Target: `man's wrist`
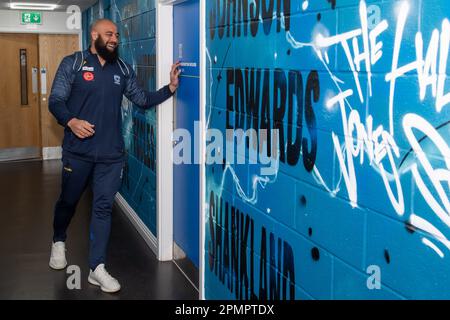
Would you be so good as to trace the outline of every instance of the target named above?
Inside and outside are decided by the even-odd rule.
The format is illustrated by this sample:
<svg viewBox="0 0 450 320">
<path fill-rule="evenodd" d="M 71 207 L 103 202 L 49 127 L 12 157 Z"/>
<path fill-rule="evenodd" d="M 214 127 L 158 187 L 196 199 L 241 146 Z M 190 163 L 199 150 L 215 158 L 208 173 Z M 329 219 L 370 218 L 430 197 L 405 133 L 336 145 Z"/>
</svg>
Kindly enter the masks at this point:
<svg viewBox="0 0 450 320">
<path fill-rule="evenodd" d="M 172 85 L 174 84 L 169 84 L 169 90 L 170 90 L 172 94 L 177 90 L 178 86 Z"/>
<path fill-rule="evenodd" d="M 72 118 L 68 121 L 67 120 L 67 125 L 70 129 L 71 127 L 71 122 L 72 124 L 75 119 L 76 121 L 76 118 L 74 117 Z"/>
</svg>

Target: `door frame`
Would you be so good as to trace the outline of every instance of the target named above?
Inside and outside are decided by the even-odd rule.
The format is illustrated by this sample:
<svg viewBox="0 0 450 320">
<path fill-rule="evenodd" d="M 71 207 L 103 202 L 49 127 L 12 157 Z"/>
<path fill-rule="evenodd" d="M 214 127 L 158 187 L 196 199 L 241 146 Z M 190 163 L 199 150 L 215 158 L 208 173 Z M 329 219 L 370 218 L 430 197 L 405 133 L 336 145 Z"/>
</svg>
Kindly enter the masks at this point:
<svg viewBox="0 0 450 320">
<path fill-rule="evenodd" d="M 158 239 L 158 260 L 169 261 L 173 259 L 173 160 L 173 141 L 172 137 L 174 126 L 174 120 L 173 99 L 170 99 L 157 107 L 158 130 L 157 145 L 157 180 L 159 188 L 157 188 L 157 217 Z M 204 195 L 205 189 L 205 174 L 204 167 L 206 162 L 205 145 L 206 141 L 205 118 L 206 87 L 205 80 L 205 65 L 206 60 L 205 46 L 206 42 L 204 28 L 206 21 L 205 17 L 206 7 L 205 0 L 199 0 L 199 23 L 200 41 L 199 45 L 200 63 L 200 76 L 199 123 L 200 127 L 199 160 L 199 233 L 199 299 L 205 300 L 204 289 L 204 271 L 205 211 Z M 169 70 L 172 63 L 172 54 L 166 54 L 173 51 L 173 5 L 186 0 L 159 0 L 156 10 L 157 29 L 157 87 L 162 87 L 170 81 Z"/>
<path fill-rule="evenodd" d="M 173 258 L 173 177 L 172 144 L 173 122 L 173 97 L 157 106 L 157 143 L 156 154 L 157 160 L 156 164 L 157 188 L 157 239 L 158 245 L 157 252 L 158 260 L 165 261 L 171 261 Z M 173 51 L 173 9 L 171 5 L 165 5 L 160 2 L 156 4 L 156 81 L 158 89 L 170 82 L 170 76 L 169 71 L 172 64 L 172 54 L 166 54 Z"/>
</svg>

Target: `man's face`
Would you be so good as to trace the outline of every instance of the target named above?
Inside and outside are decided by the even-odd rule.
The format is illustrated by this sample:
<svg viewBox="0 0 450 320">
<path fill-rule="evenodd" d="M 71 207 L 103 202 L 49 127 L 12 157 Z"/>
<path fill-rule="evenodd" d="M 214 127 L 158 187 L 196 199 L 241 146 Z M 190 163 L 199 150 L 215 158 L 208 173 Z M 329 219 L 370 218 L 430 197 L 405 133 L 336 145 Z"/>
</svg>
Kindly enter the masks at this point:
<svg viewBox="0 0 450 320">
<path fill-rule="evenodd" d="M 100 23 L 93 32 L 94 44 L 95 48 L 100 56 L 104 59 L 109 62 L 114 62 L 118 57 L 118 40 L 119 36 L 116 26 L 112 23 L 107 21 L 103 23 Z"/>
</svg>

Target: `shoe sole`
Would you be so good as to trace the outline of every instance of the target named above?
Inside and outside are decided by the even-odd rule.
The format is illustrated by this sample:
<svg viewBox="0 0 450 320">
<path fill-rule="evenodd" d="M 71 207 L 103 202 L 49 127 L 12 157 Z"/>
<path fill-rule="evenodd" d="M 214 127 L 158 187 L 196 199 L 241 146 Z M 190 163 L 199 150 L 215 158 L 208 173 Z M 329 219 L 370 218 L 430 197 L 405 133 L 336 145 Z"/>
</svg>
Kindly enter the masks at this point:
<svg viewBox="0 0 450 320">
<path fill-rule="evenodd" d="M 66 268 L 67 266 L 67 262 L 65 262 L 64 266 L 57 266 L 51 262 L 49 262 L 50 269 L 51 268 L 55 270 L 62 270 Z"/>
<path fill-rule="evenodd" d="M 120 291 L 121 287 L 120 287 L 116 290 L 109 290 L 104 287 L 98 282 L 94 279 L 92 279 L 89 275 L 88 280 L 88 282 L 93 285 L 98 286 L 99 286 L 102 291 L 108 293 L 114 293 Z"/>
</svg>

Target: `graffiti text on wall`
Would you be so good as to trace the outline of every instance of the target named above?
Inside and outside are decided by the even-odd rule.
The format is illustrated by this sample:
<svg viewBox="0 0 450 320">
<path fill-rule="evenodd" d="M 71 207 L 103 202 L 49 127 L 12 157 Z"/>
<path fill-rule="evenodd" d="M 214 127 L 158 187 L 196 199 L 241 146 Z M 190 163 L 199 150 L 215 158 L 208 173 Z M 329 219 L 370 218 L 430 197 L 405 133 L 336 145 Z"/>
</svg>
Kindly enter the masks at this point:
<svg viewBox="0 0 450 320">
<path fill-rule="evenodd" d="M 209 200 L 209 226 L 210 240 L 208 244 L 209 260 L 209 268 L 237 299 L 283 300 L 290 299 L 295 300 L 295 275 L 293 250 L 290 244 L 275 235 L 271 232 L 268 234 L 264 226 L 259 230 L 255 230 L 253 219 L 238 208 L 225 201 L 220 197 L 211 192 Z M 260 241 L 260 253 L 254 250 L 255 241 Z M 259 287 L 255 288 L 256 281 L 258 279 Z M 255 259 L 258 254 L 260 259 Z M 255 265 L 255 261 L 260 262 Z"/>
<path fill-rule="evenodd" d="M 291 70 L 287 73 L 280 69 L 272 71 L 268 69 L 263 70 L 257 69 L 227 69 L 227 99 L 226 128 L 247 130 L 254 129 L 257 133 L 261 129 L 268 129 L 266 138 L 267 144 L 267 157 L 276 156 L 271 154 L 272 129 L 278 130 L 279 161 L 294 166 L 298 163 L 302 148 L 304 168 L 308 171 L 312 171 L 315 161 L 317 149 L 316 119 L 313 108 L 313 103 L 318 101 L 320 94 L 320 85 L 317 71 L 311 71 L 306 82 L 306 89 L 304 94 L 303 77 L 300 71 Z M 285 137 L 283 123 L 285 117 L 288 122 L 288 128 L 287 137 Z M 303 130 L 307 130 L 310 138 L 303 137 Z M 302 128 L 303 116 L 307 125 L 306 128 Z M 255 147 L 262 146 L 259 142 Z M 273 86 L 273 91 L 269 90 Z"/>
<path fill-rule="evenodd" d="M 344 52 L 353 75 L 354 82 L 360 102 L 364 104 L 365 100 L 373 96 L 372 84 L 372 69 L 382 57 L 387 48 L 383 48 L 383 42 L 377 39 L 390 27 L 396 28 L 391 71 L 386 74 L 385 80 L 389 85 L 389 99 L 388 103 L 389 127 L 385 129 L 382 124 L 377 125 L 376 120 L 368 113 L 364 124 L 358 111 L 348 102 L 348 98 L 355 94 L 352 89 L 341 89 L 346 83 L 338 79 L 336 75 L 330 73 L 335 80 L 340 93 L 327 101 L 328 109 L 338 105 L 341 113 L 344 136 L 342 144 L 337 134 L 333 132 L 333 141 L 347 191 L 352 205 L 356 206 L 358 198 L 354 159 L 359 157 L 362 165 L 365 153 L 369 162 L 380 174 L 385 186 L 387 194 L 397 214 L 401 216 L 405 213 L 405 197 L 400 179 L 401 174 L 411 170 L 416 185 L 431 209 L 446 225 L 450 226 L 450 209 L 449 194 L 442 183 L 447 182 L 450 186 L 450 148 L 438 130 L 449 123 L 445 119 L 435 127 L 422 117 L 414 113 L 404 114 L 402 122 L 403 130 L 412 151 L 417 156 L 418 162 L 405 167 L 395 165 L 401 160 L 400 150 L 395 138 L 394 113 L 396 83 L 409 72 L 417 72 L 420 90 L 417 94 L 422 102 L 428 92 L 435 100 L 435 111 L 439 113 L 450 103 L 450 93 L 444 94 L 450 39 L 450 22 L 446 19 L 442 22 L 441 31 L 434 29 L 425 56 L 424 51 L 423 35 L 420 31 L 416 33 L 415 42 L 416 60 L 404 65 L 399 65 L 404 30 L 409 11 L 408 2 L 403 1 L 398 9 L 397 26 L 389 26 L 387 20 L 381 21 L 369 32 L 366 3 L 361 1 L 359 9 L 361 28 L 352 30 L 330 37 L 325 37 L 319 34 L 315 40 L 317 54 L 321 58 L 321 51 L 338 44 Z M 435 148 L 446 162 L 443 168 L 434 168 L 420 143 L 424 136 L 435 146 Z M 429 232 L 449 249 L 448 240 L 428 224 L 421 223 L 416 226 Z M 368 91 L 368 98 L 363 95 L 360 73 L 366 75 Z M 424 179 L 430 180 L 434 190 L 430 190 L 430 186 L 425 184 Z M 426 179 L 418 170 L 419 165 L 425 170 Z M 363 41 L 363 48 L 359 48 L 359 41 Z M 412 221 L 418 222 L 413 214 Z M 431 86 L 431 92 L 427 91 Z"/>
<path fill-rule="evenodd" d="M 419 115 L 412 113 L 405 114 L 402 121 L 403 131 L 412 152 L 417 155 L 418 162 L 404 167 L 395 133 L 394 118 L 395 86 L 407 72 L 416 71 L 420 89 L 417 96 L 422 100 L 430 93 L 435 100 L 435 111 L 439 113 L 450 103 L 450 93 L 445 94 L 446 74 L 450 37 L 450 22 L 446 19 L 442 21 L 441 30 L 435 29 L 425 53 L 422 32 L 417 32 L 415 39 L 416 60 L 404 65 L 399 65 L 404 30 L 409 10 L 408 1 L 402 1 L 398 9 L 397 24 L 391 27 L 386 19 L 369 17 L 365 1 L 361 1 L 359 8 L 361 27 L 331 36 L 318 33 L 311 43 L 300 43 L 295 40 L 286 25 L 286 39 L 294 49 L 313 49 L 334 82 L 339 93 L 327 99 L 326 106 L 330 111 L 337 105 L 341 113 L 343 136 L 332 130 L 332 138 L 342 175 L 338 182 L 344 182 L 352 206 L 358 206 L 358 186 L 354 159 L 359 158 L 362 165 L 366 159 L 379 174 L 385 186 L 387 196 L 399 217 L 405 214 L 405 197 L 400 179 L 402 174 L 411 171 L 417 187 L 430 207 L 446 225 L 450 227 L 450 203 L 448 193 L 442 183 L 450 182 L 450 148 L 438 130 L 450 123 L 445 119 L 439 124 L 433 125 Z M 316 121 L 311 102 L 319 99 L 320 89 L 317 73 L 312 72 L 308 78 L 303 104 L 303 94 L 298 88 L 303 85 L 301 74 L 293 71 L 286 74 L 281 70 L 274 71 L 272 77 L 270 70 L 244 69 L 227 69 L 227 128 L 268 128 L 272 113 L 272 128 L 279 129 L 279 160 L 295 166 L 299 153 L 303 153 L 305 168 L 316 176 L 318 181 L 325 185 L 318 167 L 314 166 L 315 155 L 317 148 Z M 367 113 L 365 121 L 358 111 L 358 106 L 350 105 L 349 98 L 356 94 L 363 106 L 373 95 L 372 70 L 388 51 L 380 39 L 389 28 L 396 29 L 390 70 L 384 78 L 389 88 L 388 106 L 389 122 L 386 127 Z M 328 57 L 328 50 L 337 45 L 344 52 L 356 89 L 351 87 L 331 71 L 331 64 Z M 420 144 L 424 137 L 431 141 L 446 163 L 444 167 L 434 168 Z M 418 226 L 434 235 L 449 248 L 448 242 L 442 234 L 412 214 L 410 223 L 422 221 Z M 311 149 L 307 148 L 308 143 L 304 137 L 301 149 L 298 141 L 302 139 L 302 127 L 303 107 L 308 132 L 311 139 Z M 297 120 L 292 114 L 292 95 L 297 95 L 297 102 L 302 105 L 297 107 Z M 287 145 L 285 140 L 284 129 L 281 124 L 287 112 L 288 118 Z M 419 173 L 419 165 L 423 168 L 427 179 L 431 180 L 433 191 L 424 181 L 423 173 Z M 325 186 L 330 192 L 335 193 L 341 188 L 337 185 L 333 187 Z M 273 96 L 270 100 L 269 80 L 273 78 Z M 296 141 L 293 142 L 293 123 L 299 124 L 296 129 Z M 269 100 L 274 101 L 270 113 Z M 363 76 L 368 83 L 362 86 Z M 366 86 L 369 94 L 363 93 Z M 274 20 L 282 15 L 276 14 Z M 230 117 L 234 111 L 234 120 Z"/>
<path fill-rule="evenodd" d="M 290 25 L 290 14 L 291 0 L 236 0 L 230 1 L 212 0 L 212 5 L 209 13 L 210 19 L 210 25 L 209 27 L 211 39 L 214 39 L 217 27 L 218 36 L 221 40 L 224 36 L 229 37 L 237 37 L 249 35 L 248 30 L 250 24 L 250 30 L 251 36 L 255 37 L 260 29 L 261 24 L 263 31 L 266 36 L 272 32 L 273 16 L 276 20 L 276 31 L 280 33 L 284 21 L 284 28 L 289 31 Z M 241 34 L 241 26 L 243 30 Z"/>
<path fill-rule="evenodd" d="M 268 131 L 267 150 L 250 138 L 246 142 L 246 149 L 256 148 L 258 153 L 278 158 L 276 170 L 269 175 L 257 175 L 251 166 L 243 169 L 226 162 L 218 180 L 213 170 L 206 182 L 219 197 L 205 200 L 217 210 L 223 192 L 233 192 L 232 197 L 249 205 L 248 219 L 251 227 L 257 215 L 270 215 L 282 225 L 303 235 L 303 226 L 287 224 L 297 218 L 298 212 L 284 215 L 287 204 L 277 204 L 262 198 L 272 194 L 263 190 L 270 184 L 286 192 L 315 183 L 331 195 L 329 202 L 346 200 L 345 210 L 368 213 L 375 211 L 405 224 L 408 231 L 418 230 L 419 239 L 440 262 L 450 248 L 450 146 L 450 87 L 448 57 L 450 46 L 450 22 L 444 13 L 441 19 L 429 18 L 429 2 L 414 0 L 388 1 L 348 1 L 341 5 L 338 1 L 241 1 L 215 0 L 210 3 L 208 28 L 211 45 L 206 52 L 210 67 L 208 91 L 207 128 Z M 223 225 L 227 220 L 210 213 L 210 226 Z M 222 280 L 216 250 L 212 270 Z M 224 202 L 223 211 L 240 210 Z M 210 235 L 217 242 L 217 229 L 211 228 Z M 276 151 L 269 147 L 275 145 L 273 129 L 276 129 Z M 258 298 L 258 290 L 254 288 L 254 295 Z M 264 194 L 258 200 L 258 191 Z M 226 107 L 226 115 L 220 115 Z"/>
</svg>

